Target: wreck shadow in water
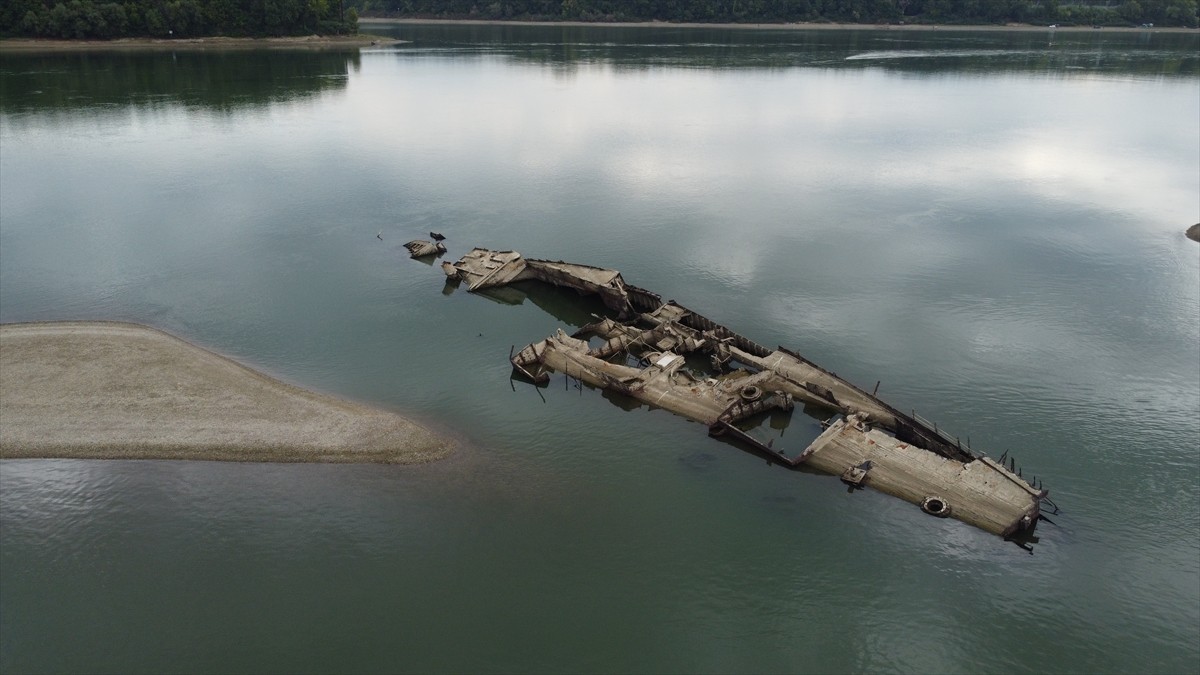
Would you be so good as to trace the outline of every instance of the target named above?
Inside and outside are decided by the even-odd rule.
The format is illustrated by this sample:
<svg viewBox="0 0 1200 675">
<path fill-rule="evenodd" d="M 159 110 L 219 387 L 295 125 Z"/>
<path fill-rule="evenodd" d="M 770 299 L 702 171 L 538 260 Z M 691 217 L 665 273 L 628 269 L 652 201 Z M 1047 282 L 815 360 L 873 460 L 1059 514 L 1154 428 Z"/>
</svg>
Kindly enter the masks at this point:
<svg viewBox="0 0 1200 675">
<path fill-rule="evenodd" d="M 554 286 L 535 280 L 526 280 L 503 286 L 493 287 L 476 291 L 474 294 L 500 304 L 514 306 L 523 305 L 526 299 L 561 322 L 578 328 L 595 321 L 597 317 L 615 318 L 615 314 L 594 295 L 583 295 L 571 289 Z"/>
</svg>

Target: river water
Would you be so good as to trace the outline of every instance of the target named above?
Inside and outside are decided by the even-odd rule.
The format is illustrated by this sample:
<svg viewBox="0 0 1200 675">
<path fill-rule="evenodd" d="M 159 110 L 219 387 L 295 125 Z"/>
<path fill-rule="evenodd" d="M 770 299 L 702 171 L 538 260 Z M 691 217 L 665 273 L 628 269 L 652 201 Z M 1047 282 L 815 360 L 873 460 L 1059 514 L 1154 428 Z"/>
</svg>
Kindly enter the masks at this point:
<svg viewBox="0 0 1200 675">
<path fill-rule="evenodd" d="M 398 410 L 461 439 L 465 448 L 449 461 L 418 467 L 37 460 L 0 462 L 0 670 L 100 672 L 831 672 L 1198 672 L 1200 656 L 1200 248 L 1182 232 L 1200 218 L 1200 39 L 1196 34 L 918 31 L 786 31 L 371 25 L 408 43 L 351 53 L 322 51 L 197 51 L 4 54 L 0 70 L 0 320 L 117 319 L 149 323 L 301 385 Z M 407 260 L 401 245 L 432 230 L 446 234 L 452 260 L 476 245 L 617 268 L 629 282 L 671 297 L 766 345 L 784 345 L 942 426 L 995 456 L 1007 451 L 1044 482 L 1063 512 L 1041 526 L 1032 551 L 868 490 L 849 494 L 834 477 L 787 471 L 707 437 L 702 426 L 558 380 L 542 390 L 509 379 L 508 350 L 586 322 L 597 306 L 535 287 L 487 297 L 445 287 L 438 267 Z M 818 422 L 798 410 L 754 431 L 781 447 L 802 448 Z"/>
</svg>

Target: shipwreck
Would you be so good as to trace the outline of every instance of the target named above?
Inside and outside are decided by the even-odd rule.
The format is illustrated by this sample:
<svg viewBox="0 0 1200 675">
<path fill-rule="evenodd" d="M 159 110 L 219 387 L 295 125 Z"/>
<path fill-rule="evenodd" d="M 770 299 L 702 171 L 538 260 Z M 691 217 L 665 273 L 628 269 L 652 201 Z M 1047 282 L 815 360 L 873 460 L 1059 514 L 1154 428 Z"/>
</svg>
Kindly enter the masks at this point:
<svg viewBox="0 0 1200 675">
<path fill-rule="evenodd" d="M 705 424 L 710 435 L 723 437 L 777 464 L 794 469 L 813 470 L 838 477 L 852 489 L 871 488 L 912 503 L 931 516 L 955 519 L 1028 546 L 1045 505 L 1058 512 L 1039 481 L 1026 480 L 1007 453 L 994 460 L 912 413 L 905 413 L 785 347 L 770 349 L 656 293 L 628 284 L 616 270 L 562 262 L 526 258 L 519 253 L 476 248 L 456 262 L 440 263 L 449 280 L 473 293 L 533 280 L 595 296 L 611 311 L 570 335 L 560 329 L 546 338 L 509 353 L 515 376 L 536 384 L 545 384 L 554 372 Z M 743 424 L 770 412 L 787 414 L 797 403 L 822 412 L 821 432 L 807 447 L 790 455 L 746 432 Z"/>
</svg>

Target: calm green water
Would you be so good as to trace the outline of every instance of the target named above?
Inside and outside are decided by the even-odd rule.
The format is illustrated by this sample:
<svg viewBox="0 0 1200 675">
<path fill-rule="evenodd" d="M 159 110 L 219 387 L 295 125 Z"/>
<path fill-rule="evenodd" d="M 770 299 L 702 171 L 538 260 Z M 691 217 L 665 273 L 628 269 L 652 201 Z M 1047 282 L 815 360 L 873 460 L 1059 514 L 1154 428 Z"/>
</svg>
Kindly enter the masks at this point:
<svg viewBox="0 0 1200 675">
<path fill-rule="evenodd" d="M 198 52 L 5 55 L 0 60 L 0 321 L 114 318 L 154 324 L 297 383 L 402 411 L 460 436 L 468 446 L 453 459 L 426 467 L 260 465 L 172 462 L 7 461 L 0 464 L 0 670 L 100 672 L 578 672 L 1200 672 L 1200 247 L 1182 235 L 1200 216 L 1200 38 L 1195 34 L 873 32 L 400 26 L 387 29 L 410 44 L 361 52 Z M 588 319 L 572 296 L 533 290 L 490 299 L 444 288 L 439 269 L 406 259 L 401 244 L 432 229 L 447 234 L 451 259 L 476 245 L 619 268 L 629 281 L 685 303 L 767 345 L 783 344 L 920 414 L 1041 476 L 1065 512 L 1040 528 L 1033 552 L 870 491 L 851 494 L 834 478 L 786 471 L 706 437 L 701 426 L 556 382 L 543 391 L 509 381 L 508 350 Z M 799 410 L 756 431 L 798 450 L 817 426 Z"/>
</svg>

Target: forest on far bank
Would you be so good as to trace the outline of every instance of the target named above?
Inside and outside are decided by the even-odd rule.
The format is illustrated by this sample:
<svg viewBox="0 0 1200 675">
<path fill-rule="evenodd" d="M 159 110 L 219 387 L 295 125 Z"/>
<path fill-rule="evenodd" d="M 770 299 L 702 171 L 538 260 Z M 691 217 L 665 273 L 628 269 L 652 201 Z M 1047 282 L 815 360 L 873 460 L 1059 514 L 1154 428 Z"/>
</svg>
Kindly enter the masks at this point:
<svg viewBox="0 0 1200 675">
<path fill-rule="evenodd" d="M 0 4 L 0 36 L 16 36 L 73 39 L 111 39 L 125 37 L 179 38 L 220 36 L 237 37 L 266 37 L 304 35 L 339 35 L 357 32 L 358 11 L 342 0 L 3 0 Z"/>
<path fill-rule="evenodd" d="M 643 21 L 718 23 L 773 23 L 796 22 L 981 24 L 1021 23 L 1104 26 L 1136 26 L 1143 25 L 1196 27 L 1198 23 L 1198 0 L 1080 0 L 1074 3 L 1057 0 L 346 0 L 348 6 L 354 6 L 361 15 L 422 18 L 516 20 Z"/>
</svg>

